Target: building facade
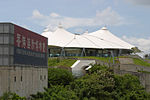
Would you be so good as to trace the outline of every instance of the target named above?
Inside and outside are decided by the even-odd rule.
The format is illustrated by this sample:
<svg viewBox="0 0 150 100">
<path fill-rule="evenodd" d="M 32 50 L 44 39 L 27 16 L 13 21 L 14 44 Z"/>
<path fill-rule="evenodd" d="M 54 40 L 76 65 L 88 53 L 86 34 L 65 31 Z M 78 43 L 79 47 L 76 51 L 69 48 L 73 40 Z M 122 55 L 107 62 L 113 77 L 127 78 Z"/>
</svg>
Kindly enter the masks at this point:
<svg viewBox="0 0 150 100">
<path fill-rule="evenodd" d="M 47 87 L 47 79 L 48 75 L 47 64 L 47 38 L 44 37 L 38 34 L 26 29 L 14 24 L 10 23 L 0 23 L 0 96 L 4 94 L 2 93 L 9 92 L 14 92 L 21 96 L 29 97 L 32 94 L 39 92 L 37 91 L 42 92 L 44 87 Z"/>
</svg>

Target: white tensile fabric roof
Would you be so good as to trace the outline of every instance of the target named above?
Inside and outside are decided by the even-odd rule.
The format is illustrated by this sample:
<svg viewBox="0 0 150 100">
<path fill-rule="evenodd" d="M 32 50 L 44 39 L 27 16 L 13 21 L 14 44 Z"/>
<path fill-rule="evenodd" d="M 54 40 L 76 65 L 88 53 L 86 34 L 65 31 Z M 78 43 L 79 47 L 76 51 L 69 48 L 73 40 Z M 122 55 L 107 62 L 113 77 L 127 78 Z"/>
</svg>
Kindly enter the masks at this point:
<svg viewBox="0 0 150 100">
<path fill-rule="evenodd" d="M 105 49 L 130 49 L 134 46 L 120 39 L 107 30 L 106 26 L 101 29 L 95 32 L 89 33 L 86 31 L 87 32 L 81 35 L 74 34 L 67 31 L 63 28 L 62 27 L 58 27 L 55 32 L 47 31 L 43 32 L 42 35 L 48 38 L 48 45 L 63 47 L 66 48 L 64 47 L 77 48 L 88 48 Z"/>
<path fill-rule="evenodd" d="M 48 38 L 48 45 L 56 46 L 63 47 L 73 39 L 74 36 L 75 35 L 67 31 L 61 27 L 59 27 L 55 30 L 57 31 L 52 32 L 50 31 L 46 31 L 42 33 L 42 35 Z"/>
</svg>

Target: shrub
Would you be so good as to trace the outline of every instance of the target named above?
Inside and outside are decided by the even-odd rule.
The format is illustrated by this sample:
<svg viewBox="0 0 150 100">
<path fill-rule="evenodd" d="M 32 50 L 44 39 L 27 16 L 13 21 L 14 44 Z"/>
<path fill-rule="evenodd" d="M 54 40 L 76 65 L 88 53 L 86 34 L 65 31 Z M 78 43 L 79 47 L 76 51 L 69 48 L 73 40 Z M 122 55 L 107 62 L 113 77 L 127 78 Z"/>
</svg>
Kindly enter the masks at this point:
<svg viewBox="0 0 150 100">
<path fill-rule="evenodd" d="M 74 59 L 67 59 L 53 58 L 49 58 L 48 61 L 48 66 L 59 66 L 70 67 L 77 61 Z"/>
<path fill-rule="evenodd" d="M 0 97 L 0 100 L 26 100 L 26 98 L 25 97 L 21 97 L 15 93 L 7 92 L 3 94 L 4 95 Z"/>
<path fill-rule="evenodd" d="M 90 74 L 95 73 L 96 73 L 101 70 L 106 71 L 110 69 L 106 66 L 97 65 L 93 65 L 92 68 L 89 69 L 89 73 L 92 73 Z"/>
<path fill-rule="evenodd" d="M 48 86 L 53 85 L 67 85 L 74 80 L 73 75 L 72 77 L 72 73 L 65 69 L 55 68 L 49 68 L 48 71 Z"/>
<path fill-rule="evenodd" d="M 115 90 L 117 94 L 115 96 L 116 98 L 114 99 L 119 100 L 149 100 L 150 96 L 150 94 L 147 93 L 143 87 L 144 86 L 141 86 L 140 82 L 138 78 L 138 77 L 128 74 L 124 74 L 126 75 L 115 75 Z"/>
<path fill-rule="evenodd" d="M 74 90 L 76 94 L 79 98 L 81 100 L 149 100 L 150 96 L 150 94 L 145 91 L 143 87 L 144 86 L 141 86 L 140 82 L 138 78 L 138 77 L 128 74 L 122 75 L 118 75 L 114 74 L 111 69 L 105 66 L 95 65 L 90 69 L 90 71 L 91 73 L 80 78 L 75 80 L 71 85 L 70 84 L 72 90 Z"/>
<path fill-rule="evenodd" d="M 42 93 L 38 92 L 37 94 L 33 95 L 31 95 L 32 99 L 33 100 L 78 100 L 78 98 L 73 91 L 63 86 L 59 85 L 51 85 L 50 88 L 45 88 L 45 91 Z"/>
<path fill-rule="evenodd" d="M 102 70 L 97 70 L 96 73 L 93 73 L 89 75 L 83 76 L 82 78 L 76 79 L 73 83 L 72 81 L 71 88 L 72 89 L 73 89 L 78 97 L 81 99 L 79 100 L 84 100 L 84 99 L 86 100 L 86 98 L 89 100 L 112 100 L 113 97 L 115 93 L 114 92 L 115 83 L 113 78 L 113 74 L 111 72 Z"/>
</svg>

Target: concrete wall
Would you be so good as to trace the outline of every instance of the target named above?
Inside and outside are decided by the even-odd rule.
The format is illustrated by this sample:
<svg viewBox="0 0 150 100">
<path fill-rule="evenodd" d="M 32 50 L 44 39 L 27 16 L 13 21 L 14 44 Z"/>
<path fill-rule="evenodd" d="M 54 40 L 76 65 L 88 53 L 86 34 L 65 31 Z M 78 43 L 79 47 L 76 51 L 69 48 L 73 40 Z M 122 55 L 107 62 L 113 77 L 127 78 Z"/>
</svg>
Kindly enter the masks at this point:
<svg viewBox="0 0 150 100">
<path fill-rule="evenodd" d="M 29 97 L 32 94 L 34 94 L 38 92 L 38 91 L 42 92 L 44 90 L 43 87 L 47 87 L 48 81 L 47 83 L 48 79 L 48 72 L 47 68 L 31 67 L 8 67 L 6 66 L 2 67 L 1 65 L 0 70 L 0 96 L 3 95 L 4 92 L 8 92 L 9 91 L 14 92 L 21 96 Z"/>
</svg>

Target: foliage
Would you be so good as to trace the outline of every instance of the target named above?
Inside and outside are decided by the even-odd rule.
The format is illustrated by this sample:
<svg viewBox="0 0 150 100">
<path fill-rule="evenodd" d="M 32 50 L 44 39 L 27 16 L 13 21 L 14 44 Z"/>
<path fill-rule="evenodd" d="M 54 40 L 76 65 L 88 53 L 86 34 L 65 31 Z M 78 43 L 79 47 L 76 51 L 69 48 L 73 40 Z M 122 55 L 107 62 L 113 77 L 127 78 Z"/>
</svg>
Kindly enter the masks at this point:
<svg viewBox="0 0 150 100">
<path fill-rule="evenodd" d="M 138 70 L 138 72 L 150 74 L 150 72 L 148 71 Z"/>
<path fill-rule="evenodd" d="M 50 88 L 45 88 L 45 91 L 43 93 L 39 92 L 37 94 L 33 95 L 30 96 L 32 96 L 32 100 L 78 100 L 78 98 L 73 91 L 63 86 L 59 85 L 51 85 Z"/>
<path fill-rule="evenodd" d="M 115 100 L 149 100 L 150 96 L 150 94 L 146 93 L 146 92 L 142 86 L 141 87 L 140 82 L 138 78 L 138 77 L 128 74 L 126 74 L 122 76 L 116 75 L 115 76 L 115 90 L 117 94 L 115 94 Z"/>
<path fill-rule="evenodd" d="M 107 66 L 95 65 L 93 65 L 93 67 L 89 69 L 89 73 L 92 73 L 90 74 L 95 73 L 96 73 L 101 70 L 106 71 L 110 70 L 109 69 Z"/>
<path fill-rule="evenodd" d="M 84 76 L 81 78 L 75 80 L 71 85 L 71 89 L 73 89 L 76 93 L 76 95 L 81 99 L 79 100 L 84 100 L 84 99 L 86 100 L 86 98 L 89 100 L 89 99 L 94 100 L 111 100 L 114 94 L 114 90 L 113 89 L 115 85 L 114 79 L 113 78 L 113 74 L 107 70 L 108 71 L 104 70 L 100 70 L 98 71 L 97 69 L 96 73 L 93 73 L 89 75 Z"/>
<path fill-rule="evenodd" d="M 72 73 L 67 70 L 58 68 L 49 68 L 48 71 L 48 86 L 53 85 L 65 85 L 63 86 L 68 85 L 70 85 L 68 84 L 74 80 L 74 76 L 73 78 Z"/>
<path fill-rule="evenodd" d="M 133 53 L 138 53 L 142 51 L 137 47 L 134 47 L 132 48 L 131 48 Z"/>
<path fill-rule="evenodd" d="M 81 78 L 77 79 L 71 84 L 71 88 L 75 91 L 76 95 L 81 99 L 79 100 L 91 100 L 89 99 L 96 100 L 147 100 L 150 98 L 150 94 L 146 92 L 142 86 L 141 87 L 140 82 L 138 78 L 138 77 L 129 74 L 121 75 L 123 76 L 119 75 L 113 74 L 112 70 L 106 66 L 94 65 L 90 70 L 91 73 L 88 75 L 84 76 Z"/>
<path fill-rule="evenodd" d="M 26 98 L 25 97 L 21 97 L 15 93 L 7 92 L 3 94 L 4 95 L 0 97 L 0 100 L 26 100 Z"/>
<path fill-rule="evenodd" d="M 49 58 L 48 61 L 48 66 L 56 66 L 58 62 L 59 64 L 60 60 L 57 58 Z"/>
<path fill-rule="evenodd" d="M 141 59 L 135 58 L 133 58 L 134 64 L 142 66 L 150 67 L 150 63 L 147 62 Z"/>
<path fill-rule="evenodd" d="M 77 60 L 73 59 L 67 59 L 53 58 L 49 58 L 48 61 L 48 66 L 63 66 L 68 67 L 72 66 L 75 62 Z"/>
<path fill-rule="evenodd" d="M 114 74 L 112 70 L 109 67 L 105 66 L 98 65 L 94 65 L 89 71 L 89 73 L 82 77 L 75 79 L 74 80 L 72 76 L 69 76 L 72 73 L 65 72 L 66 70 L 50 68 L 49 71 L 49 88 L 46 88 L 44 92 L 43 93 L 39 92 L 37 94 L 33 95 L 32 94 L 32 99 L 35 100 L 149 100 L 150 96 L 150 94 L 146 92 L 142 86 L 140 84 L 138 77 L 134 76 L 129 74 L 121 75 Z M 68 76 L 72 78 L 70 78 L 68 81 Z"/>
<path fill-rule="evenodd" d="M 81 58 L 92 59 L 99 60 L 109 63 L 109 62 L 113 63 L 113 59 L 109 57 L 99 57 L 91 56 L 87 56 L 85 57 L 72 57 L 75 58 Z"/>
</svg>

